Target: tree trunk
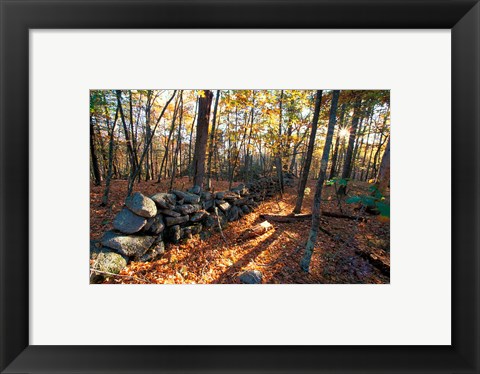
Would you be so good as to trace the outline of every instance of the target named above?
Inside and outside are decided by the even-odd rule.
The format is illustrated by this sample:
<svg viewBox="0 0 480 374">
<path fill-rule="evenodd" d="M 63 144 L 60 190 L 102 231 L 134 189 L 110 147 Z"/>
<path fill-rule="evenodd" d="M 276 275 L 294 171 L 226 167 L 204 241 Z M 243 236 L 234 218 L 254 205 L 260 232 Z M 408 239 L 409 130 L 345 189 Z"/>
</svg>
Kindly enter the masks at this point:
<svg viewBox="0 0 480 374">
<path fill-rule="evenodd" d="M 168 168 L 168 160 L 170 144 L 171 138 L 174 131 L 175 123 L 178 111 L 179 101 L 179 99 L 177 98 L 172 119 L 172 123 L 169 132 L 165 148 L 164 156 L 163 156 L 157 181 L 158 184 L 161 180 L 162 173 L 165 169 L 165 178 L 167 174 L 166 171 Z"/>
<path fill-rule="evenodd" d="M 387 140 L 388 137 L 389 136 L 385 135 L 385 139 L 383 139 L 385 127 L 385 125 L 387 118 L 387 114 L 385 114 L 384 124 L 381 130 L 380 135 L 380 140 L 379 145 L 375 153 L 373 164 L 373 177 L 376 178 L 378 170 L 379 158 L 381 150 L 381 149 Z"/>
<path fill-rule="evenodd" d="M 212 158 L 215 146 L 215 138 L 216 124 L 218 104 L 220 95 L 220 90 L 217 90 L 216 98 L 215 100 L 213 116 L 211 133 L 210 134 L 210 139 L 208 155 L 207 171 L 207 180 L 206 187 L 209 191 L 211 188 L 211 178 L 212 162 Z"/>
<path fill-rule="evenodd" d="M 360 180 L 365 180 L 364 177 L 365 168 L 366 164 L 366 157 L 368 153 L 370 143 L 369 145 L 369 143 L 371 131 L 373 114 L 373 109 L 369 120 L 368 129 L 368 131 L 367 135 L 365 148 L 362 162 L 361 166 L 362 168 L 361 173 Z"/>
<path fill-rule="evenodd" d="M 386 148 L 382 158 L 377 179 L 377 187 L 381 194 L 385 195 L 390 183 L 390 137 L 389 139 Z"/>
<path fill-rule="evenodd" d="M 126 122 L 123 110 L 122 104 L 122 100 L 121 98 L 122 94 L 121 90 L 116 90 L 117 100 L 120 116 L 122 122 L 125 135 L 125 138 L 129 155 L 130 158 L 131 172 L 130 174 L 133 175 L 134 171 L 135 171 L 136 167 L 135 155 L 133 149 L 132 144 Z"/>
<path fill-rule="evenodd" d="M 180 102 L 179 106 L 180 108 L 179 123 L 177 137 L 177 142 L 174 154 L 172 161 L 172 168 L 170 186 L 170 190 L 173 189 L 173 185 L 175 180 L 178 161 L 178 155 L 180 150 L 181 144 L 181 134 L 183 115 L 183 93 L 181 90 L 180 95 Z"/>
<path fill-rule="evenodd" d="M 317 130 L 320 111 L 322 98 L 322 90 L 317 90 L 316 95 L 314 114 L 312 124 L 310 137 L 306 156 L 305 161 L 300 179 L 298 185 L 296 204 L 293 213 L 298 215 L 301 211 L 304 196 L 305 188 L 307 184 L 315 143 Z"/>
<path fill-rule="evenodd" d="M 306 272 L 308 272 L 314 247 L 316 243 L 317 239 L 320 222 L 321 206 L 321 200 L 322 188 L 325 180 L 328 161 L 333 134 L 336 122 L 336 116 L 338 99 L 340 91 L 336 90 L 333 91 L 327 135 L 321 161 L 320 175 L 317 181 L 312 212 L 312 223 L 308 239 L 303 256 L 300 263 L 301 269 Z"/>
<path fill-rule="evenodd" d="M 192 121 L 190 134 L 189 138 L 188 159 L 188 172 L 189 180 L 191 180 L 192 176 L 193 169 L 192 164 L 192 144 L 194 128 L 195 123 L 197 115 L 197 112 L 199 99 L 197 96 L 196 104 L 195 104 L 193 121 Z"/>
<path fill-rule="evenodd" d="M 333 156 L 332 157 L 331 167 L 330 172 L 329 179 L 333 179 L 335 177 L 336 173 L 337 162 L 338 156 L 339 146 L 341 139 L 340 134 L 343 127 L 344 117 L 345 113 L 346 105 L 344 102 L 341 107 L 340 119 L 338 129 Z"/>
<path fill-rule="evenodd" d="M 282 132 L 282 107 L 283 95 L 284 91 L 282 89 L 279 104 L 279 129 L 278 127 L 279 137 L 278 146 L 276 158 L 275 162 L 276 164 L 277 174 L 279 182 L 280 192 L 280 193 L 283 198 L 284 186 L 283 180 L 282 159 L 282 144 L 281 140 Z"/>
<path fill-rule="evenodd" d="M 364 117 L 361 117 L 357 131 L 356 141 L 354 147 L 354 149 L 352 157 L 351 175 L 352 179 L 356 179 L 357 164 L 357 160 L 359 149 L 363 146 L 364 130 L 365 125 L 364 127 L 363 125 Z"/>
<path fill-rule="evenodd" d="M 348 141 L 347 151 L 345 157 L 342 174 L 342 179 L 346 179 L 350 178 L 352 167 L 352 160 L 354 147 L 357 128 L 359 120 L 361 102 L 362 100 L 361 96 L 357 92 L 357 96 L 354 103 L 354 111 L 352 121 L 352 127 L 351 125 Z M 341 185 L 338 190 L 339 194 L 346 194 L 346 185 Z"/>
<path fill-rule="evenodd" d="M 175 90 L 170 98 L 166 103 L 160 114 L 152 131 L 152 134 L 145 145 L 144 150 L 139 161 L 139 165 L 141 165 L 142 164 L 146 154 L 153 139 L 153 135 L 154 135 L 159 123 L 165 112 L 171 101 L 172 101 L 176 94 L 176 90 Z M 132 192 L 135 179 L 137 176 L 139 172 L 140 168 L 138 167 L 137 167 L 134 174 L 131 179 L 129 185 L 128 189 L 127 196 L 130 196 Z"/>
<path fill-rule="evenodd" d="M 371 149 L 369 157 L 368 162 L 366 173 L 366 177 L 365 175 L 366 180 L 368 180 L 368 178 L 370 171 L 372 162 L 372 158 L 374 150 L 375 144 L 377 138 L 377 134 L 374 134 L 373 139 L 372 146 L 371 144 Z"/>
<path fill-rule="evenodd" d="M 107 206 L 111 179 L 113 171 L 113 162 L 114 140 L 114 132 L 118 117 L 119 111 L 118 105 L 117 108 L 114 122 L 111 128 L 110 134 L 109 147 L 108 170 L 105 185 L 104 194 L 103 194 L 101 206 Z M 106 108 L 107 128 L 108 126 L 108 111 Z"/>
<path fill-rule="evenodd" d="M 208 135 L 208 130 L 211 107 L 213 97 L 213 93 L 209 90 L 204 90 L 204 96 L 200 97 L 199 102 L 199 109 L 197 123 L 197 130 L 193 163 L 193 185 L 197 185 L 203 188 L 203 182 L 205 171 L 205 162 L 206 150 Z"/>
<path fill-rule="evenodd" d="M 251 117 L 249 133 L 248 138 L 248 142 L 246 146 L 245 159 L 245 166 L 244 164 L 245 170 L 245 180 L 250 182 L 253 178 L 253 155 L 250 154 L 250 148 L 252 136 L 252 132 L 254 124 L 254 120 L 255 98 L 255 90 L 253 90 L 252 94 L 252 98 Z M 250 169 L 250 173 L 248 172 Z"/>
<path fill-rule="evenodd" d="M 133 111 L 132 96 L 132 92 L 133 91 L 129 90 L 129 99 L 130 119 L 130 128 L 132 140 L 132 146 L 135 160 L 135 164 L 138 164 L 137 143 L 136 135 L 134 131 L 135 126 L 134 125 Z"/>
<path fill-rule="evenodd" d="M 94 184 L 98 187 L 101 183 L 101 176 L 99 164 L 97 155 L 95 147 L 94 134 L 93 118 L 91 114 L 90 117 L 90 149 L 92 162 L 92 166 L 94 179 Z"/>
</svg>

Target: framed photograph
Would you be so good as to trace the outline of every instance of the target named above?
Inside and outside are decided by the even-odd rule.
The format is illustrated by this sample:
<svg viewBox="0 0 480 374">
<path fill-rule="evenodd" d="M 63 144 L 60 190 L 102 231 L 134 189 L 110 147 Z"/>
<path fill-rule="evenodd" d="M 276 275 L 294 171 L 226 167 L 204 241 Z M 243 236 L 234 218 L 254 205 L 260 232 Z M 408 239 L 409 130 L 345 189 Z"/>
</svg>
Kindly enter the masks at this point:
<svg viewBox="0 0 480 374">
<path fill-rule="evenodd" d="M 1 138 L 1 331 L 0 368 L 2 373 L 49 372 L 246 372 L 479 372 L 479 327 L 478 184 L 480 5 L 475 1 L 300 1 L 98 1 L 1 1 Z"/>
</svg>

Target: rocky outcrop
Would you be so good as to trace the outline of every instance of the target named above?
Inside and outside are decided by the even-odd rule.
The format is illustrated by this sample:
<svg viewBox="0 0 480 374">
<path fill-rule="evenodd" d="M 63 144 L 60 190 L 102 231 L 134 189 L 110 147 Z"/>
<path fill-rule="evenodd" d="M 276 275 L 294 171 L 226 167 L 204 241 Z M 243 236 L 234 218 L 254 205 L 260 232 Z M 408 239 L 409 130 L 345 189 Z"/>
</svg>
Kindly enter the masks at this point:
<svg viewBox="0 0 480 374">
<path fill-rule="evenodd" d="M 157 214 L 157 208 L 155 202 L 151 199 L 145 196 L 141 192 L 137 192 L 127 198 L 125 204 L 129 210 L 139 216 L 148 218 L 153 217 Z"/>
<path fill-rule="evenodd" d="M 114 229 L 123 233 L 127 234 L 131 234 L 135 233 L 139 231 L 147 225 L 147 219 L 143 217 L 137 215 L 127 208 L 123 208 L 117 215 L 113 221 L 113 225 Z M 149 227 L 152 225 L 150 223 Z"/>
<path fill-rule="evenodd" d="M 174 190 L 169 193 L 157 193 L 149 197 L 137 192 L 126 199 L 124 208 L 118 213 L 113 222 L 114 231 L 106 231 L 98 247 L 95 251 L 102 254 L 105 259 L 118 260 L 122 258 L 124 262 L 118 261 L 119 266 L 131 260 L 138 261 L 153 261 L 162 256 L 166 249 L 165 242 L 177 243 L 182 240 L 187 240 L 193 236 L 202 233 L 202 237 L 209 237 L 202 232 L 218 228 L 219 223 L 222 228 L 229 222 L 237 220 L 250 213 L 257 207 L 258 203 L 275 195 L 278 191 L 278 182 L 271 178 L 262 178 L 253 182 L 236 186 L 229 191 L 222 191 L 213 193 L 201 190 L 197 185 L 185 192 Z M 261 274 L 247 274 L 240 279 L 244 283 L 251 283 L 261 278 Z"/>
</svg>

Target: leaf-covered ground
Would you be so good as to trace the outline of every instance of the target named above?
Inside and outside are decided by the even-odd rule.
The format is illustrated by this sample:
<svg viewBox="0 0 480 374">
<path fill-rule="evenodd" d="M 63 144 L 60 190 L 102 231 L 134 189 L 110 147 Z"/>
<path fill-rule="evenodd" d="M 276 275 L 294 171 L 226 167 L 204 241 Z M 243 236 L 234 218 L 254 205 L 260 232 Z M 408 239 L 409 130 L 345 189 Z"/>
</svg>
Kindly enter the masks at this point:
<svg viewBox="0 0 480 374">
<path fill-rule="evenodd" d="M 107 278 L 105 283 L 186 283 L 190 284 L 221 283 L 239 283 L 237 275 L 246 270 L 260 270 L 263 275 L 263 283 L 286 284 L 291 283 L 389 283 L 389 278 L 362 256 L 358 252 L 369 253 L 389 264 L 390 226 L 388 219 L 367 215 L 365 221 L 323 217 L 321 227 L 329 233 L 320 231 L 309 274 L 300 271 L 299 263 L 310 228 L 310 220 L 288 223 L 271 222 L 275 229 L 253 239 L 238 242 L 238 237 L 247 229 L 263 221 L 260 214 L 274 214 L 287 215 L 292 212 L 297 194 L 295 188 L 287 187 L 283 199 L 279 197 L 262 203 L 254 212 L 236 221 L 232 222 L 223 230 L 227 243 L 223 241 L 220 233 L 212 231 L 210 236 L 203 239 L 197 236 L 190 240 L 179 244 L 166 244 L 168 250 L 160 260 L 148 263 L 131 262 L 118 276 Z M 109 207 L 99 207 L 104 187 L 91 186 L 91 239 L 100 239 L 104 231 L 111 229 L 111 223 L 115 215 L 122 207 L 127 187 L 126 181 L 112 181 Z M 325 186 L 321 210 L 332 212 L 340 212 L 332 186 Z M 153 182 L 139 182 L 134 189 L 147 195 L 168 190 L 164 185 Z M 368 183 L 354 182 L 350 186 L 349 195 L 368 194 Z M 315 180 L 309 182 L 310 193 L 305 198 L 302 213 L 310 213 L 315 186 Z M 342 203 L 343 212 L 350 215 L 358 215 L 359 211 L 353 206 Z M 227 190 L 228 182 L 219 181 L 213 184 L 216 191 Z M 177 181 L 176 188 L 186 188 L 191 184 L 186 177 Z"/>
</svg>

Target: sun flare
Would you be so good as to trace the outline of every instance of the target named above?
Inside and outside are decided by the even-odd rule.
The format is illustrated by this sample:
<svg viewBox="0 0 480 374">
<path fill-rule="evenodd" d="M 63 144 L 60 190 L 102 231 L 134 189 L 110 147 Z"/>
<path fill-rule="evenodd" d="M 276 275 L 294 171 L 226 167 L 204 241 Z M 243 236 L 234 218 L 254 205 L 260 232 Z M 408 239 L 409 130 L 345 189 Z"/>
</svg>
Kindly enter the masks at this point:
<svg viewBox="0 0 480 374">
<path fill-rule="evenodd" d="M 339 133 L 341 138 L 348 138 L 350 134 L 350 132 L 348 128 L 341 128 Z"/>
</svg>

